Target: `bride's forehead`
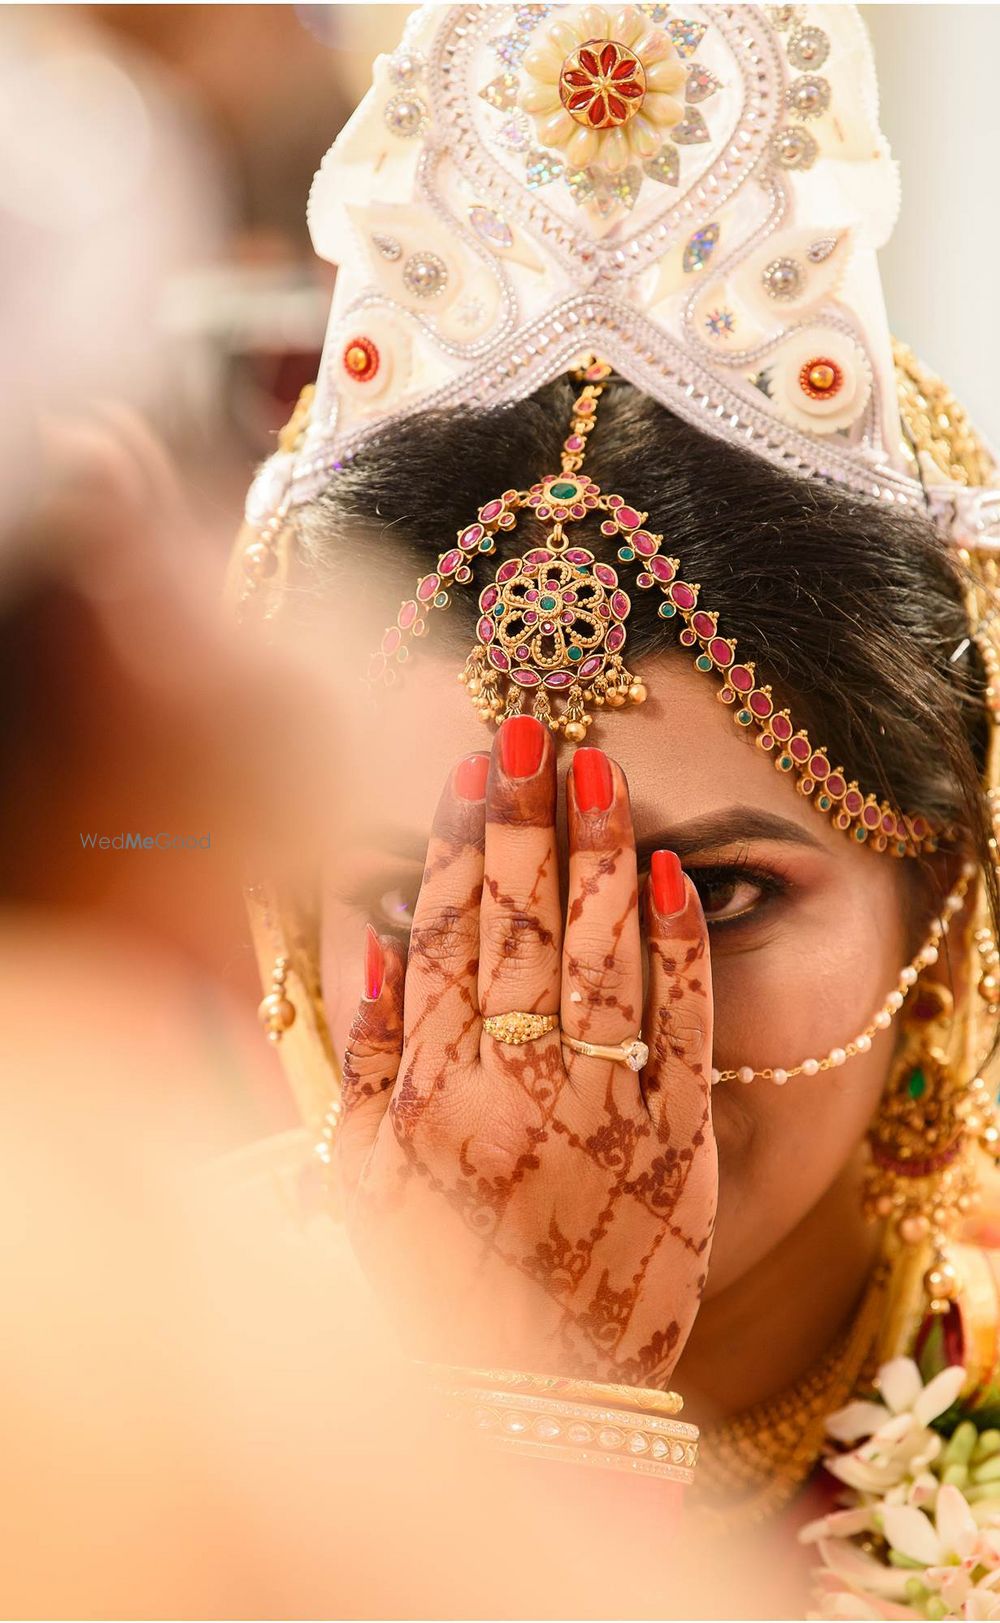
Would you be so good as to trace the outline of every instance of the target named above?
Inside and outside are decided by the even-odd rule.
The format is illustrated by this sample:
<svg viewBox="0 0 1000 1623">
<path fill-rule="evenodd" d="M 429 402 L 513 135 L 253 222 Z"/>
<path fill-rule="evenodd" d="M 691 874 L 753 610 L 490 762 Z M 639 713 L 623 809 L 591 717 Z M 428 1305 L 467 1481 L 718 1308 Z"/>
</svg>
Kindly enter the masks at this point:
<svg viewBox="0 0 1000 1623">
<path fill-rule="evenodd" d="M 603 749 L 620 764 L 629 782 L 637 830 L 710 814 L 735 802 L 775 813 L 817 835 L 824 822 L 734 721 L 730 710 L 716 700 L 717 683 L 676 656 L 644 661 L 642 674 L 649 695 L 643 706 L 596 712 L 585 742 Z M 351 756 L 361 767 L 353 791 L 384 811 L 390 805 L 400 821 L 427 828 L 442 789 L 456 761 L 467 753 L 492 749 L 497 730 L 481 720 L 456 676 L 462 662 L 424 648 L 390 692 L 347 709 Z M 573 750 L 561 741 L 557 747 L 560 776 L 569 770 Z"/>
</svg>

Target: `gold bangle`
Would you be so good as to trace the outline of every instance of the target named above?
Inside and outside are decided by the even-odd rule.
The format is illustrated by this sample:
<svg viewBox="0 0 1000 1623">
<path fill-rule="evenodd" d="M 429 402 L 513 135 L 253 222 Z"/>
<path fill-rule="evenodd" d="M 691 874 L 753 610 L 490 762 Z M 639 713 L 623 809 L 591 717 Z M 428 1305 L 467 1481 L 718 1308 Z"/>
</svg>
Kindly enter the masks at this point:
<svg viewBox="0 0 1000 1623">
<path fill-rule="evenodd" d="M 615 1383 L 599 1383 L 572 1377 L 545 1375 L 528 1371 L 426 1364 L 422 1366 L 437 1383 L 444 1385 L 496 1387 L 515 1394 L 523 1392 L 574 1402 L 612 1407 L 670 1417 L 678 1415 L 683 1410 L 683 1398 L 679 1393 Z"/>
</svg>

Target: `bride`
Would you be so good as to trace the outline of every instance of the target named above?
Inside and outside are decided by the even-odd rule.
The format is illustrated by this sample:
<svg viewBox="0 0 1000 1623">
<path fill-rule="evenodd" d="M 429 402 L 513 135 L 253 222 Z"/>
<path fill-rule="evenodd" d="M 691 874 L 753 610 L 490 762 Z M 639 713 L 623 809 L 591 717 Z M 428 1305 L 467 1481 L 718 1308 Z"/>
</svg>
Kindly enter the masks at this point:
<svg viewBox="0 0 1000 1623">
<path fill-rule="evenodd" d="M 312 897 L 259 887 L 251 899 L 268 982 L 261 1018 L 287 1062 L 353 1246 L 408 1351 L 483 1445 L 660 1481 L 665 1502 L 734 1526 L 783 1516 L 789 1538 L 816 1506 L 803 1492 L 825 1455 L 831 1512 L 803 1530 L 818 1546 L 830 1616 L 987 1616 L 1000 1563 L 997 1295 L 979 1199 L 995 1128 L 987 1065 L 1000 997 L 992 804 L 996 667 L 993 462 L 944 388 L 888 333 L 875 264 L 897 201 L 866 38 L 852 8 L 571 7 L 423 7 L 322 165 L 309 204 L 315 246 L 340 267 L 321 375 L 252 488 L 237 564 L 239 613 L 340 653 L 347 777 L 337 846 Z M 346 672 L 367 648 L 368 697 L 357 700 Z"/>
</svg>

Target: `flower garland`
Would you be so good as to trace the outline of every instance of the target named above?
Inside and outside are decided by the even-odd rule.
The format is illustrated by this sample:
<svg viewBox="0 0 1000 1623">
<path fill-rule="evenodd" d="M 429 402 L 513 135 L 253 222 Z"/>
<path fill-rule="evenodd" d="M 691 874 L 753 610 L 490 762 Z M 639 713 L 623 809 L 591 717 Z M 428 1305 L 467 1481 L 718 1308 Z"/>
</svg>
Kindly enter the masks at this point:
<svg viewBox="0 0 1000 1623">
<path fill-rule="evenodd" d="M 881 1401 L 854 1401 L 829 1418 L 827 1434 L 844 1448 L 825 1457 L 825 1467 L 846 1489 L 839 1508 L 801 1529 L 801 1541 L 817 1545 L 821 1560 L 817 1588 L 819 1610 L 809 1615 L 821 1619 L 1000 1619 L 1000 1429 L 980 1430 L 969 1420 L 933 1429 L 957 1400 L 966 1376 L 963 1367 L 951 1365 L 924 1384 L 915 1362 L 900 1357 L 882 1366 L 875 1382 Z"/>
</svg>

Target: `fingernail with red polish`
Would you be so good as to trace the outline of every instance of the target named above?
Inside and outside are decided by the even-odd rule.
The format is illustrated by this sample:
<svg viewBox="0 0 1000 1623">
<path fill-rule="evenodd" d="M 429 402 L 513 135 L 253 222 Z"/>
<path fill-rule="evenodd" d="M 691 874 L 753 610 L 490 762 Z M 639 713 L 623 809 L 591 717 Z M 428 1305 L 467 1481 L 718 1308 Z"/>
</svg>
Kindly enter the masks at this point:
<svg viewBox="0 0 1000 1623">
<path fill-rule="evenodd" d="M 686 895 L 683 870 L 675 853 L 668 850 L 660 850 L 653 853 L 650 866 L 650 878 L 654 906 L 661 918 L 670 919 L 683 909 Z"/>
<path fill-rule="evenodd" d="M 458 763 L 454 773 L 453 784 L 454 793 L 460 798 L 470 802 L 482 801 L 485 797 L 489 765 L 489 756 L 484 754 L 475 754 L 467 757 Z"/>
<path fill-rule="evenodd" d="M 518 716 L 507 719 L 502 725 L 499 734 L 499 747 L 502 768 L 508 777 L 518 779 L 527 779 L 535 775 L 541 764 L 545 738 L 545 730 L 539 721 L 529 716 Z"/>
<path fill-rule="evenodd" d="M 364 958 L 364 1001 L 373 1002 L 378 1001 L 383 988 L 385 969 L 384 951 L 380 939 L 370 923 L 366 928 Z"/>
<path fill-rule="evenodd" d="M 591 747 L 577 748 L 573 756 L 572 765 L 576 805 L 581 812 L 605 812 L 610 808 L 613 799 L 614 785 L 611 763 L 602 750 Z"/>
</svg>

